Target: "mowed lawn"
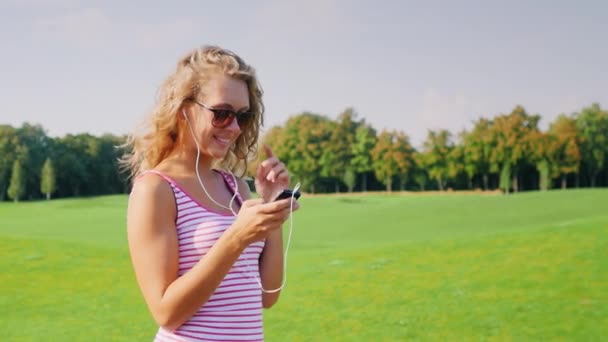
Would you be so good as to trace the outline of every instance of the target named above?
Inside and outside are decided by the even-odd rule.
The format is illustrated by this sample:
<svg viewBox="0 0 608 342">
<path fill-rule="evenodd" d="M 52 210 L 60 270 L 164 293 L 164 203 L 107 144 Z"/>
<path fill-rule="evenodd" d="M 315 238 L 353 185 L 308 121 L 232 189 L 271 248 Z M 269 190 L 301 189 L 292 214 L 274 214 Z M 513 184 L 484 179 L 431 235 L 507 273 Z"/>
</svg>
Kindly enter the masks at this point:
<svg viewBox="0 0 608 342">
<path fill-rule="evenodd" d="M 419 340 L 457 341 L 506 340 L 569 340 L 592 341 L 608 340 L 608 190 L 569 190 L 528 193 L 506 196 L 468 195 L 389 195 L 301 197 L 302 210 L 295 214 L 292 247 L 289 252 L 287 285 L 278 304 L 264 313 L 266 341 L 396 341 Z M 146 308 L 133 277 L 126 241 L 125 224 L 126 196 L 109 196 L 87 199 L 57 200 L 28 203 L 0 203 L 0 340 L 5 341 L 151 341 L 157 329 Z"/>
</svg>

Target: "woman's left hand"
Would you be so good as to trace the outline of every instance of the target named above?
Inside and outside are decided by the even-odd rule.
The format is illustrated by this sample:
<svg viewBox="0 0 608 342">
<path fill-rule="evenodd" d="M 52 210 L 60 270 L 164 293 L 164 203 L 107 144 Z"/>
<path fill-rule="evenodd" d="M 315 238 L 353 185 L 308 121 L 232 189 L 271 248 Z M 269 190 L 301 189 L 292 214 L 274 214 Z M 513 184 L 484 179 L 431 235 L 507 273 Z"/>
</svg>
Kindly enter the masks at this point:
<svg viewBox="0 0 608 342">
<path fill-rule="evenodd" d="M 258 166 L 255 181 L 255 187 L 258 194 L 265 202 L 269 202 L 273 200 L 285 189 L 289 188 L 289 182 L 290 180 L 288 171 L 285 166 L 273 153 L 269 146 L 265 145 L 264 148 L 267 159 L 266 159 Z"/>
</svg>

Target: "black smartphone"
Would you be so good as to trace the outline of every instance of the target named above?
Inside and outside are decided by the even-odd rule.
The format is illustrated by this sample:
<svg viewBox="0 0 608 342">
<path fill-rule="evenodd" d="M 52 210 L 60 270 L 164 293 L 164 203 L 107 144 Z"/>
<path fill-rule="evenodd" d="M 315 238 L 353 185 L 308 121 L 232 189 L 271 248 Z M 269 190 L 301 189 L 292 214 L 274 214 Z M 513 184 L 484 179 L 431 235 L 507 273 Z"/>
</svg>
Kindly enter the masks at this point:
<svg viewBox="0 0 608 342">
<path fill-rule="evenodd" d="M 295 194 L 292 190 L 288 189 L 284 189 L 275 199 L 275 201 L 283 199 L 290 198 L 293 196 L 297 201 L 301 195 L 302 194 L 298 191 L 295 191 Z"/>
</svg>

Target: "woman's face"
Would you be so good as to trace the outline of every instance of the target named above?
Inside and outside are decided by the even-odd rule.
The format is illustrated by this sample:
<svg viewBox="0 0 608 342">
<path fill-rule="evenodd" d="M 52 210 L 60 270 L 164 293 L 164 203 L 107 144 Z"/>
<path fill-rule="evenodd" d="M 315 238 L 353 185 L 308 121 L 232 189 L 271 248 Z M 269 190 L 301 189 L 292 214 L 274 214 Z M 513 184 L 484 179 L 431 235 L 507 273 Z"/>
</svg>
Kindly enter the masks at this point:
<svg viewBox="0 0 608 342">
<path fill-rule="evenodd" d="M 218 73 L 210 78 L 203 89 L 204 96 L 200 96 L 185 111 L 201 150 L 201 154 L 209 156 L 215 159 L 221 159 L 226 155 L 229 149 L 239 136 L 243 127 L 239 126 L 238 116 L 243 116 L 242 120 L 248 120 L 245 116 L 254 114 L 241 114 L 249 111 L 249 100 L 248 89 L 245 81 L 236 79 L 226 75 Z M 186 126 L 185 142 L 196 150 L 195 142 L 187 138 L 192 136 L 190 128 Z M 221 111 L 221 109 L 228 110 L 230 111 Z"/>
</svg>

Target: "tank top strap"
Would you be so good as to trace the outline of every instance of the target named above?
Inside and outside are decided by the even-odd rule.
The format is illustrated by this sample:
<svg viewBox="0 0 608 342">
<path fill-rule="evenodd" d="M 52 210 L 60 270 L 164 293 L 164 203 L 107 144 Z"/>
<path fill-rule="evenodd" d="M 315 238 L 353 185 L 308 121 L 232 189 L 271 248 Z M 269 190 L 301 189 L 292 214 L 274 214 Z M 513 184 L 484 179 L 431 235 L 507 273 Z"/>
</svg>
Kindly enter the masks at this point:
<svg viewBox="0 0 608 342">
<path fill-rule="evenodd" d="M 239 193 L 237 189 L 237 185 L 235 182 L 236 179 L 233 174 L 222 170 L 216 170 L 223 178 L 225 183 L 229 190 L 232 195 L 234 195 L 235 191 L 237 192 L 236 197 L 237 201 L 238 199 L 239 206 L 242 206 L 244 200 L 242 197 L 240 191 Z"/>
<path fill-rule="evenodd" d="M 163 173 L 159 171 L 151 169 L 142 171 L 138 176 L 137 176 L 133 186 L 135 187 L 137 180 L 138 179 L 143 176 L 150 173 L 155 174 L 162 178 L 169 183 L 174 193 L 176 193 L 180 188 L 178 184 L 170 177 Z"/>
</svg>

